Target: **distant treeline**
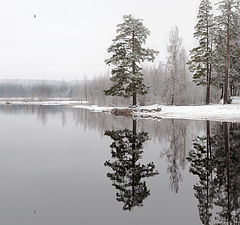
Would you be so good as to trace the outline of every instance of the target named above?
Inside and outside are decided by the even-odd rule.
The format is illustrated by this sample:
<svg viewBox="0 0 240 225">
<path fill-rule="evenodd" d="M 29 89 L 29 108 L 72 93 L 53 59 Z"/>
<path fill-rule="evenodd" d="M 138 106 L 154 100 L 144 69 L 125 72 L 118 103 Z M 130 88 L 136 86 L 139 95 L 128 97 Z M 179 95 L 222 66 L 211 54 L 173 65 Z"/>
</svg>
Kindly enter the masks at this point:
<svg viewBox="0 0 240 225">
<path fill-rule="evenodd" d="M 107 105 L 131 105 L 131 99 L 120 97 L 105 96 L 103 91 L 111 86 L 110 75 L 109 73 L 105 73 L 90 79 L 71 81 L 43 81 L 33 82 L 29 81 L 25 82 L 13 81 L 0 81 L 0 98 L 9 98 L 24 97 L 30 99 L 34 99 L 38 98 L 42 100 L 49 98 L 70 98 L 78 100 L 87 100 L 90 104 Z M 171 82 L 172 82 L 167 65 L 163 63 L 159 63 L 158 67 L 150 67 L 144 69 L 145 84 L 150 87 L 148 95 L 142 96 L 138 96 L 138 104 L 143 105 L 159 103 L 157 104 L 170 104 L 172 96 L 171 89 Z M 177 80 L 175 103 L 177 105 L 204 104 L 205 98 L 205 88 L 195 85 L 192 81 L 192 76 L 186 66 L 187 57 L 184 54 L 183 58 L 179 58 L 180 61 L 179 66 L 179 74 L 181 75 L 178 81 Z M 221 94 L 219 90 L 213 88 L 212 93 L 213 98 L 212 101 L 219 101 Z"/>
<path fill-rule="evenodd" d="M 28 80 L 27 82 L 11 81 L 12 82 L 6 81 L 4 81 L 0 82 L 0 97 L 3 98 L 15 98 L 19 97 L 30 98 L 37 98 L 41 99 L 54 98 L 72 98 L 83 99 L 84 97 L 83 93 L 82 82 L 77 81 L 73 82 L 61 81 L 41 81 L 41 80 L 37 82 L 35 81 Z"/>
<path fill-rule="evenodd" d="M 161 63 L 156 67 L 150 67 L 144 69 L 144 81 L 146 85 L 150 87 L 148 95 L 142 96 L 138 96 L 138 105 L 161 104 L 165 104 L 170 105 L 172 100 L 172 93 L 171 84 L 172 80 L 166 65 L 167 64 Z M 131 99 L 127 99 L 122 97 L 112 96 L 105 96 L 103 90 L 105 90 L 111 86 L 110 75 L 106 74 L 87 81 L 87 80 L 82 82 L 82 88 L 86 91 L 82 92 L 87 100 L 93 104 L 104 105 L 131 105 Z M 192 74 L 188 70 L 185 63 L 187 59 L 185 59 L 182 63 L 178 73 L 182 75 L 177 82 L 176 88 L 175 105 L 181 105 L 204 104 L 205 100 L 205 88 L 197 85 L 192 82 Z M 219 102 L 221 95 L 221 90 L 214 87 L 212 87 L 212 102 Z"/>
</svg>

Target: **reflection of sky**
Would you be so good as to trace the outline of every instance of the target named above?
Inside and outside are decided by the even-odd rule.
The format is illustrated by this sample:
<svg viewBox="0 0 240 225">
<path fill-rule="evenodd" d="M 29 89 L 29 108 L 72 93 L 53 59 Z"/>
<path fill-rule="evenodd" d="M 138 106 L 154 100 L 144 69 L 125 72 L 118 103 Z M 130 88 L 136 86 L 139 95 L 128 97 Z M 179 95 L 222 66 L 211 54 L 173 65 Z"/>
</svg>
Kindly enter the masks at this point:
<svg viewBox="0 0 240 225">
<path fill-rule="evenodd" d="M 109 169 L 104 167 L 104 162 L 111 158 L 110 148 L 111 140 L 103 135 L 105 129 L 116 129 L 124 124 L 130 125 L 129 120 L 122 117 L 117 118 L 107 114 L 97 113 L 82 114 L 82 118 L 76 127 L 76 111 L 70 109 L 66 111 L 66 122 L 63 127 L 61 120 L 61 112 L 55 109 L 55 113 L 51 113 L 50 107 L 46 107 L 47 115 L 47 122 L 44 126 L 38 121 L 36 114 L 28 113 L 13 114 L 0 112 L 0 132 L 1 140 L 0 163 L 0 177 L 1 181 L 0 192 L 0 210 L 1 214 L 0 222 L 5 225 L 25 224 L 38 225 L 47 224 L 51 225 L 72 224 L 145 224 L 200 224 L 198 215 L 197 202 L 194 197 L 192 188 L 197 179 L 190 174 L 187 167 L 181 172 L 184 178 L 180 185 L 179 194 L 174 194 L 169 188 L 169 175 L 167 171 L 168 163 L 165 156 L 159 157 L 164 149 L 161 142 L 150 140 L 145 143 L 142 162 L 153 162 L 160 174 L 152 178 L 148 178 L 146 181 L 151 194 L 144 202 L 143 208 L 136 208 L 130 213 L 122 212 L 122 205 L 116 201 L 115 190 L 106 175 Z M 167 140 L 170 133 L 166 133 L 168 124 L 167 120 L 152 123 L 150 120 L 140 121 L 137 122 L 141 128 L 153 129 L 159 124 L 164 131 L 162 140 Z M 186 126 L 194 126 L 194 123 L 189 121 Z M 94 130 L 94 126 L 99 128 Z M 155 131 L 160 132 L 160 129 Z"/>
</svg>

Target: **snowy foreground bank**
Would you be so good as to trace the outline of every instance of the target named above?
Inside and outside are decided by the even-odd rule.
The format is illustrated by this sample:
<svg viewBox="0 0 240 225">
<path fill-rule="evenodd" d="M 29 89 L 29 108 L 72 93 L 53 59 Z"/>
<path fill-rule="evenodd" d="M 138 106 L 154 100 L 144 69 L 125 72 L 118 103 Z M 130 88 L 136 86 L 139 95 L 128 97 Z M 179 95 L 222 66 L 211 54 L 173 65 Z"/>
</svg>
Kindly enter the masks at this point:
<svg viewBox="0 0 240 225">
<path fill-rule="evenodd" d="M 6 100 L 0 99 L 0 104 L 22 105 L 59 105 L 77 108 L 86 109 L 96 112 L 110 112 L 114 109 L 127 110 L 131 109 L 133 117 L 144 118 L 158 119 L 165 118 L 173 118 L 186 119 L 205 120 L 220 121 L 235 122 L 240 122 L 240 97 L 234 97 L 232 104 L 224 105 L 220 104 L 197 106 L 166 106 L 162 105 L 140 106 L 136 108 L 132 109 L 125 107 L 102 107 L 94 105 L 88 105 L 83 101 L 61 100 L 58 99 L 45 101 L 37 101 L 15 100 Z"/>
<path fill-rule="evenodd" d="M 233 104 L 224 105 L 220 104 L 197 106 L 167 106 L 161 105 L 141 106 L 133 109 L 133 115 L 137 117 L 157 119 L 166 118 L 192 119 L 199 120 L 225 121 L 230 122 L 240 122 L 240 97 L 234 97 L 232 103 Z M 111 112 L 111 110 L 115 108 L 120 109 L 125 109 L 122 107 L 103 107 L 93 106 L 81 105 L 77 105 L 72 107 L 83 108 L 98 112 Z"/>
<path fill-rule="evenodd" d="M 201 106 L 175 106 L 153 105 L 149 106 L 139 107 L 133 110 L 133 116 L 141 118 L 150 118 L 154 119 L 169 118 L 190 119 L 201 120 L 224 121 L 231 122 L 240 122 L 240 104 L 223 105 L 219 105 L 215 105 Z M 110 112 L 114 108 L 112 107 L 85 106 L 77 105 L 76 104 L 75 108 L 82 108 L 97 112 Z M 125 109 L 123 108 L 117 108 L 120 109 Z"/>
</svg>

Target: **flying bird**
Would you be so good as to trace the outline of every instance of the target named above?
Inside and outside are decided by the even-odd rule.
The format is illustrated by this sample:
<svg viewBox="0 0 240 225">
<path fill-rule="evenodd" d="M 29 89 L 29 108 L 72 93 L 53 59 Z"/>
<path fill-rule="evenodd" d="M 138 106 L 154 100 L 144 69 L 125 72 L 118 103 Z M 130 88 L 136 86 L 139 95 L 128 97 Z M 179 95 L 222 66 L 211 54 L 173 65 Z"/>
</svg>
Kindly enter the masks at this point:
<svg viewBox="0 0 240 225">
<path fill-rule="evenodd" d="M 36 14 L 34 14 L 34 20 L 36 18 Z"/>
</svg>

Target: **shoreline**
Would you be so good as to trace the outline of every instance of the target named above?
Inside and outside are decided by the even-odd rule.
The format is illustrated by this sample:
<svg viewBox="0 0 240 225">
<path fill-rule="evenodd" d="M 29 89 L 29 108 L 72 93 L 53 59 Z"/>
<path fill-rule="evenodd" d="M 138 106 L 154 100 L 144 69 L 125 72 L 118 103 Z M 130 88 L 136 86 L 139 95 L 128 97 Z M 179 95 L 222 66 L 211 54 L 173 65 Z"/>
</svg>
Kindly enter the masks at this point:
<svg viewBox="0 0 240 225">
<path fill-rule="evenodd" d="M 28 99 L 16 99 L 10 100 L 9 98 L 4 100 L 0 98 L 0 105 L 31 105 L 54 106 L 65 106 L 74 108 L 83 109 L 89 110 L 93 112 L 104 112 L 111 113 L 112 110 L 119 110 L 123 112 L 123 115 L 119 115 L 124 117 L 124 111 L 131 110 L 130 116 L 128 111 L 128 116 L 139 119 L 156 119 L 158 120 L 163 118 L 170 119 L 176 119 L 199 120 L 207 120 L 225 122 L 240 122 L 240 97 L 235 97 L 235 98 L 232 104 L 225 105 L 219 104 L 206 105 L 196 106 L 174 106 L 158 105 L 158 104 L 146 106 L 139 106 L 135 108 L 127 107 L 113 107 L 92 105 L 88 105 L 86 101 L 73 100 L 67 99 L 60 99 L 60 98 L 52 100 L 49 99 L 45 101 L 41 100 L 42 101 L 37 100 L 31 101 Z"/>
</svg>

